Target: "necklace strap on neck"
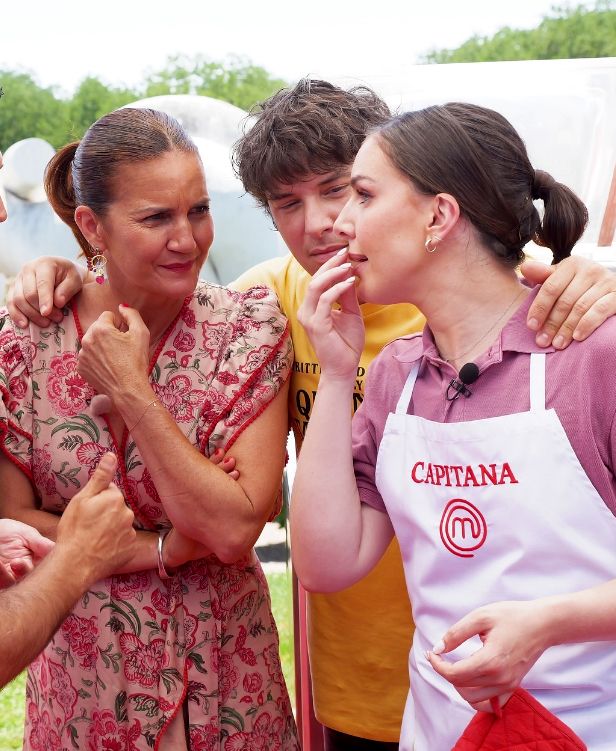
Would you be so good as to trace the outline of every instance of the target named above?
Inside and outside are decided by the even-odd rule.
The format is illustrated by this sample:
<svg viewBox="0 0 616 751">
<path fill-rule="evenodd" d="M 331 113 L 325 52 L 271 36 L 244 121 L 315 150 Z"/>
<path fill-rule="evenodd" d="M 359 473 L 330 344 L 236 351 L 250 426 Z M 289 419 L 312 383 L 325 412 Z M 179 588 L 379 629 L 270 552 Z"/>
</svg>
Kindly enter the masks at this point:
<svg viewBox="0 0 616 751">
<path fill-rule="evenodd" d="M 452 365 L 454 361 L 459 361 L 475 349 L 475 347 L 483 341 L 496 327 L 503 319 L 524 292 L 526 288 L 522 287 L 516 294 L 513 299 L 506 308 L 484 333 L 468 348 L 459 354 L 448 357 L 442 355 L 443 359 Z"/>
</svg>

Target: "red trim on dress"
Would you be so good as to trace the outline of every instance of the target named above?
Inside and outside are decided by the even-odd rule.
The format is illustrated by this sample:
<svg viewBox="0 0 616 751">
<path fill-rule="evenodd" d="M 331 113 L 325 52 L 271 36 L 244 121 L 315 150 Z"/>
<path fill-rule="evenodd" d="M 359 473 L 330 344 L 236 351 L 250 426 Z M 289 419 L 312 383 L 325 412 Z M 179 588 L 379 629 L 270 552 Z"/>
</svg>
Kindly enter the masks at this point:
<svg viewBox="0 0 616 751">
<path fill-rule="evenodd" d="M 17 433 L 18 433 L 28 440 L 32 441 L 32 434 L 26 431 L 17 424 L 12 421 L 7 417 L 6 420 L 8 425 Z M 13 398 L 11 394 L 4 386 L 0 385 L 0 393 L 3 397 L 8 398 Z"/>
<path fill-rule="evenodd" d="M 239 427 L 238 431 L 234 434 L 232 436 L 224 447 L 225 453 L 229 449 L 246 428 L 256 420 L 274 400 L 278 395 L 281 389 L 279 389 L 272 398 L 263 404 L 244 424 Z M 289 371 L 282 384 L 283 385 L 290 379 L 292 372 L 292 368 L 289 368 Z M 285 467 L 288 461 L 288 454 L 285 449 Z M 281 348 L 280 346 L 277 349 L 278 352 Z"/>
<path fill-rule="evenodd" d="M 187 694 L 188 678 L 187 658 L 185 656 L 184 661 L 183 690 L 178 703 L 173 713 L 172 713 L 164 724 L 156 738 L 154 747 L 154 751 L 158 751 L 163 735 L 170 725 L 173 722 L 182 706 Z"/>
<path fill-rule="evenodd" d="M 34 487 L 34 482 L 32 470 L 28 466 L 23 464 L 9 451 L 4 442 L 6 437 L 9 432 L 9 425 L 8 420 L 6 424 L 2 421 L 0 421 L 0 449 L 7 459 L 23 472 L 32 484 Z"/>
</svg>

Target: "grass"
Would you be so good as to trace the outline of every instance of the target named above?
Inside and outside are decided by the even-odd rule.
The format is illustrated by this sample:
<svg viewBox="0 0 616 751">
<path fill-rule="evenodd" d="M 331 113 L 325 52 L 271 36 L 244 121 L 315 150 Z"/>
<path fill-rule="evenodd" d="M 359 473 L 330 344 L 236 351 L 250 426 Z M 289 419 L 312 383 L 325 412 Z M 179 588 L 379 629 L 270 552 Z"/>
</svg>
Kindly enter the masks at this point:
<svg viewBox="0 0 616 751">
<path fill-rule="evenodd" d="M 293 631 L 291 585 L 291 575 L 289 571 L 285 573 L 274 573 L 267 576 L 272 598 L 272 607 L 280 635 L 280 646 L 283 669 L 289 692 L 293 703 L 294 699 L 294 683 Z M 24 715 L 25 671 L 0 692 L 0 751 L 18 751 L 22 746 Z"/>
<path fill-rule="evenodd" d="M 267 575 L 272 601 L 272 609 L 279 631 L 281 659 L 284 674 L 293 707 L 294 706 L 295 692 L 294 656 L 293 641 L 293 619 L 291 585 L 291 569 L 284 573 L 273 573 Z"/>
<path fill-rule="evenodd" d="M 25 702 L 24 700 L 26 675 L 25 671 L 4 688 L 0 693 L 0 750 L 5 751 L 16 751 L 22 748 L 24 713 Z"/>
</svg>

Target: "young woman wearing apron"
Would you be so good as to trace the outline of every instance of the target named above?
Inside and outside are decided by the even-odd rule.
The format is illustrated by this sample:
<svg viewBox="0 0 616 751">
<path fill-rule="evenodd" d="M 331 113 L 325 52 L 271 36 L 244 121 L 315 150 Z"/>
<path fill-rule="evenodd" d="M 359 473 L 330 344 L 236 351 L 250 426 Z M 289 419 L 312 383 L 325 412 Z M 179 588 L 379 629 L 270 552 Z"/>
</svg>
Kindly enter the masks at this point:
<svg viewBox="0 0 616 751">
<path fill-rule="evenodd" d="M 333 590 L 347 586 L 373 566 L 394 532 L 400 541 L 416 628 L 410 659 L 411 688 L 402 730 L 401 751 L 445 751 L 453 746 L 474 713 L 506 698 L 520 684 L 581 737 L 591 751 L 607 751 L 616 743 L 616 521 L 616 430 L 613 426 L 616 398 L 610 385 L 616 357 L 612 352 L 616 325 L 609 323 L 589 340 L 562 352 L 538 349 L 524 322 L 534 293 L 519 283 L 514 270 L 531 238 L 552 249 L 557 260 L 568 255 L 587 223 L 585 207 L 566 187 L 531 167 L 522 141 L 508 122 L 496 113 L 473 105 L 453 104 L 399 116 L 367 139 L 353 166 L 354 193 L 337 223 L 350 239 L 348 251 L 324 265 L 313 281 L 300 315 L 321 360 L 321 386 L 297 470 L 292 508 L 293 555 L 298 575 L 309 590 Z M 371 367 L 366 398 L 351 430 L 345 406 L 363 334 L 354 285 L 372 302 L 413 302 L 426 314 L 428 326 L 423 336 L 400 340 L 387 347 Z M 545 212 L 542 224 L 532 201 L 544 201 Z"/>
</svg>

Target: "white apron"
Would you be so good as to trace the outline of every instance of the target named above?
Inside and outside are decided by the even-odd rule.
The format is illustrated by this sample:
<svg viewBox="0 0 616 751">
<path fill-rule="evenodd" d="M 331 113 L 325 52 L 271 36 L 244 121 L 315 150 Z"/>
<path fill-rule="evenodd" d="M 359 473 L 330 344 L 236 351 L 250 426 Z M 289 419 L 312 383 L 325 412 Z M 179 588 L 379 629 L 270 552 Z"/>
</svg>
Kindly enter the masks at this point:
<svg viewBox="0 0 616 751">
<path fill-rule="evenodd" d="M 407 413 L 419 366 L 412 367 L 395 412 L 388 416 L 377 459 L 376 482 L 400 543 L 416 629 L 409 661 L 411 688 L 403 721 L 400 751 L 449 751 L 475 713 L 451 685 L 433 670 L 424 655 L 458 619 L 479 606 L 502 600 L 525 600 L 580 590 L 616 577 L 616 521 L 584 472 L 553 409 L 545 410 L 545 354 L 530 355 L 530 412 L 460 423 L 436 423 Z M 585 741 L 590 751 L 616 750 L 616 642 L 596 642 L 554 647 L 545 652 L 521 684 Z M 448 655 L 445 659 L 461 659 L 482 646 L 477 636 Z"/>
</svg>

